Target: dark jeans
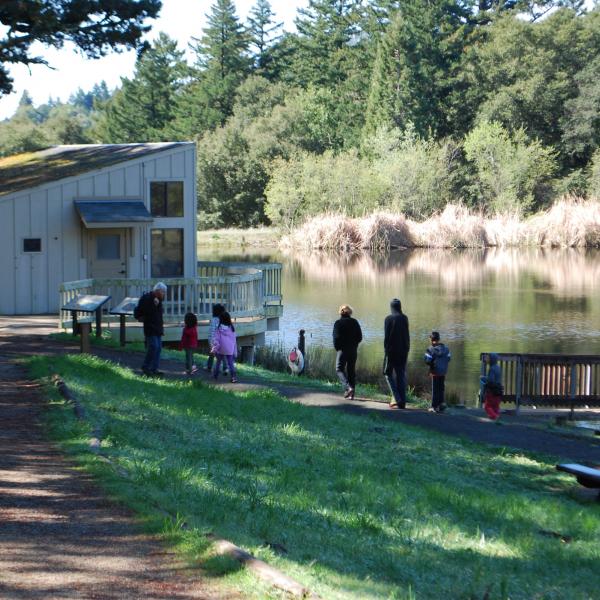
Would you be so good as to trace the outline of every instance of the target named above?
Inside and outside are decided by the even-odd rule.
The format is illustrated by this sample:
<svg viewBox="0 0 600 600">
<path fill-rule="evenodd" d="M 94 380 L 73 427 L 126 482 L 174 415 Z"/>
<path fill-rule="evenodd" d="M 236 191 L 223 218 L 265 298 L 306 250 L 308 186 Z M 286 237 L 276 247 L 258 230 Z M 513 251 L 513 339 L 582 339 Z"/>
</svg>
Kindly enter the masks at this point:
<svg viewBox="0 0 600 600">
<path fill-rule="evenodd" d="M 158 371 L 162 345 L 161 336 L 146 336 L 146 355 L 142 367 L 142 369 L 154 372 Z"/>
<path fill-rule="evenodd" d="M 212 371 L 215 358 L 215 354 L 211 352 L 210 352 L 208 356 L 208 358 L 206 368 L 208 371 Z M 227 362 L 223 360 L 223 373 L 225 374 L 227 371 Z"/>
<path fill-rule="evenodd" d="M 229 355 L 217 354 L 216 357 L 216 362 L 215 367 L 213 373 L 214 377 L 217 378 L 219 373 L 220 367 L 222 362 L 226 362 L 228 366 L 231 377 L 235 377 L 236 373 L 234 362 L 234 358 L 233 355 Z"/>
<path fill-rule="evenodd" d="M 185 360 L 186 370 L 187 372 L 191 372 L 193 364 L 193 356 L 194 352 L 192 348 L 185 348 Z"/>
<path fill-rule="evenodd" d="M 445 380 L 445 376 L 434 376 L 431 378 L 432 382 L 432 408 L 437 409 L 444 403 Z"/>
<path fill-rule="evenodd" d="M 384 362 L 384 375 L 389 388 L 395 402 L 403 409 L 406 405 L 406 389 L 407 385 L 406 378 L 406 367 L 407 357 L 394 357 L 386 356 Z"/>
<path fill-rule="evenodd" d="M 355 369 L 357 357 L 357 348 L 337 351 L 336 362 L 336 373 L 342 385 L 346 388 L 354 389 L 356 384 L 356 374 Z"/>
</svg>

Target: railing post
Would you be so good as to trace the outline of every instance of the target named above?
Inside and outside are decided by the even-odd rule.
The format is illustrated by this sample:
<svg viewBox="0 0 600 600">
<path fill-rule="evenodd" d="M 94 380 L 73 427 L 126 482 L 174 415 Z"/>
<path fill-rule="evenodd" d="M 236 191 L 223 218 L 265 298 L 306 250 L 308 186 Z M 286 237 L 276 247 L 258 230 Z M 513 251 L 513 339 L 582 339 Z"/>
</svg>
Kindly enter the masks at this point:
<svg viewBox="0 0 600 600">
<path fill-rule="evenodd" d="M 485 354 L 480 354 L 481 366 L 481 378 L 484 378 L 486 375 L 486 364 L 485 360 L 486 356 Z M 484 386 L 481 382 L 480 378 L 479 395 L 479 407 L 481 408 L 483 404 Z"/>
<path fill-rule="evenodd" d="M 519 414 L 520 410 L 521 397 L 522 393 L 523 375 L 523 359 L 522 355 L 518 355 L 517 364 L 516 385 L 515 396 L 516 410 L 516 414 Z"/>
<path fill-rule="evenodd" d="M 569 420 L 574 420 L 574 410 L 577 380 L 576 367 L 575 363 L 571 364 L 570 377 L 570 391 L 569 389 L 571 410 L 570 411 Z"/>
</svg>

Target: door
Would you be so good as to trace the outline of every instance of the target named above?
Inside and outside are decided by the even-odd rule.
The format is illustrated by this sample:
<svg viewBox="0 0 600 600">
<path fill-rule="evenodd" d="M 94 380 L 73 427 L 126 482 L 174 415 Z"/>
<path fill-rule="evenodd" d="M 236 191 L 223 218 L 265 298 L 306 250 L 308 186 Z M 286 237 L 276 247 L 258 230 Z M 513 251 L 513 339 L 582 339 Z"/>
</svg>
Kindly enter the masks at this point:
<svg viewBox="0 0 600 600">
<path fill-rule="evenodd" d="M 99 229 L 97 230 L 88 230 L 88 235 L 89 245 L 88 249 L 89 265 L 89 277 L 94 278 L 106 278 L 110 279 L 127 277 L 127 229 L 111 229 L 103 230 Z"/>
</svg>

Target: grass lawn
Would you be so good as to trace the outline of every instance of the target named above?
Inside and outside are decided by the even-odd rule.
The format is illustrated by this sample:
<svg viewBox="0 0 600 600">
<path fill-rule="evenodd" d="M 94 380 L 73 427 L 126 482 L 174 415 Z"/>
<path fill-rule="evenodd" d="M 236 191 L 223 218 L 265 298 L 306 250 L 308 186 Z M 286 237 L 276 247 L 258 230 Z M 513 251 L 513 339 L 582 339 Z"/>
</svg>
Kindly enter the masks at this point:
<svg viewBox="0 0 600 600">
<path fill-rule="evenodd" d="M 513 599 L 597 599 L 600 556 L 600 504 L 577 499 L 575 482 L 555 471 L 553 461 L 493 449 L 371 417 L 357 417 L 289 402 L 272 392 L 229 393 L 196 382 L 141 379 L 131 371 L 91 356 L 69 355 L 53 358 L 37 357 L 30 360 L 31 373 L 40 379 L 59 372 L 85 405 L 89 424 L 75 422 L 71 409 L 52 390 L 48 418 L 53 435 L 89 470 L 98 476 L 104 488 L 136 510 L 150 529 L 162 532 L 189 560 L 250 598 L 280 597 L 230 561 L 214 557 L 206 533 L 229 539 L 284 571 L 324 598 Z M 102 451 L 118 469 L 88 451 L 89 431 L 97 426 L 102 429 Z"/>
<path fill-rule="evenodd" d="M 339 394 L 342 390 L 338 381 L 331 381 L 304 376 L 299 377 L 291 374 L 258 366 L 251 366 L 241 363 L 235 363 L 241 380 L 256 380 L 265 384 L 274 384 L 284 386 L 298 386 L 305 387 L 320 391 Z M 144 344 L 140 342 L 128 343 L 125 347 L 120 346 L 119 341 L 110 335 L 103 334 L 101 338 L 90 336 L 90 345 L 108 348 L 124 352 L 145 352 Z M 372 400 L 384 402 L 389 402 L 390 396 L 382 393 L 376 386 L 358 383 L 356 390 L 358 396 Z M 162 348 L 161 357 L 182 362 L 182 369 L 184 357 L 181 351 Z M 70 333 L 57 333 L 48 335 L 51 339 L 66 342 L 78 342 L 78 338 L 74 338 Z M 408 397 L 409 403 L 420 406 L 428 406 L 428 402 L 416 397 L 409 388 Z M 194 358 L 199 366 L 205 364 L 208 356 L 197 353 Z"/>
</svg>

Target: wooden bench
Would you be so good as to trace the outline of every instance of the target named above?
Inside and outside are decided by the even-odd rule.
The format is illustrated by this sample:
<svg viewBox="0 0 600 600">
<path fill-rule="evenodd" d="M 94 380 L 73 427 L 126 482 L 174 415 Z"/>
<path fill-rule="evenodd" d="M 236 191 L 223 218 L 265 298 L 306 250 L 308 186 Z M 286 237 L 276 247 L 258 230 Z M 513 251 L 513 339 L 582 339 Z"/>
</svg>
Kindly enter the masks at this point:
<svg viewBox="0 0 600 600">
<path fill-rule="evenodd" d="M 565 472 L 574 475 L 579 483 L 584 487 L 591 488 L 600 489 L 600 469 L 578 464 L 560 464 L 555 467 L 559 471 Z"/>
</svg>

